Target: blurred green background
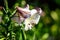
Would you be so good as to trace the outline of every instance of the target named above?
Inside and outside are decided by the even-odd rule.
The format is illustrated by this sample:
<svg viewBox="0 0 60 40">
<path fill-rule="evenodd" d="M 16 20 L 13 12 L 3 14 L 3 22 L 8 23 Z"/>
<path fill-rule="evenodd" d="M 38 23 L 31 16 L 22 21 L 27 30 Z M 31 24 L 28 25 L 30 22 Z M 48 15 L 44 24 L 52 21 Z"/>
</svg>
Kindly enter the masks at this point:
<svg viewBox="0 0 60 40">
<path fill-rule="evenodd" d="M 1 7 L 0 10 L 0 40 L 60 40 L 60 0 L 0 0 L 0 8 L 1 6 L 5 8 L 5 10 L 1 10 Z M 16 6 L 24 7 L 27 3 L 28 4 L 30 5 L 30 9 L 33 9 L 35 7 L 40 7 L 44 12 L 45 13 L 43 17 L 42 16 L 38 24 L 33 27 L 32 30 L 28 30 L 28 31 L 21 30 L 21 27 L 16 23 L 12 21 L 11 20 L 10 14 L 11 16 L 14 11 Z M 2 18 L 2 23 L 1 21 Z M 6 11 L 6 12 L 5 13 L 5 11 Z"/>
</svg>

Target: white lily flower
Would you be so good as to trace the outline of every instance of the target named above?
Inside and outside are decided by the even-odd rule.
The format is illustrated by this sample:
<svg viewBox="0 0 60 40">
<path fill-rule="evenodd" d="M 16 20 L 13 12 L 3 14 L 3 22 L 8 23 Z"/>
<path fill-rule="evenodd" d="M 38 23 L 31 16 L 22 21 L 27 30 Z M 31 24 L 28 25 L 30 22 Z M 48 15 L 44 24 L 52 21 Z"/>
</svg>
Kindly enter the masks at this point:
<svg viewBox="0 0 60 40">
<path fill-rule="evenodd" d="M 32 9 L 30 13 L 31 15 L 29 18 L 25 19 L 24 24 L 25 24 L 25 28 L 24 28 L 27 32 L 27 30 L 32 29 L 33 25 L 38 24 L 40 17 L 41 12 L 42 14 L 42 10 L 40 8 L 39 13 L 36 9 Z"/>
<path fill-rule="evenodd" d="M 19 12 L 19 17 L 16 17 L 14 18 L 17 23 L 20 24 L 21 24 L 22 20 L 23 21 L 25 25 L 24 30 L 28 31 L 26 30 L 31 30 L 34 25 L 37 24 L 38 24 L 38 23 L 40 19 L 40 15 L 42 12 L 41 8 L 29 10 L 29 5 L 27 3 L 27 6 L 25 8 L 17 7 L 17 11 Z M 18 18 L 19 18 L 19 19 L 18 20 Z"/>
</svg>

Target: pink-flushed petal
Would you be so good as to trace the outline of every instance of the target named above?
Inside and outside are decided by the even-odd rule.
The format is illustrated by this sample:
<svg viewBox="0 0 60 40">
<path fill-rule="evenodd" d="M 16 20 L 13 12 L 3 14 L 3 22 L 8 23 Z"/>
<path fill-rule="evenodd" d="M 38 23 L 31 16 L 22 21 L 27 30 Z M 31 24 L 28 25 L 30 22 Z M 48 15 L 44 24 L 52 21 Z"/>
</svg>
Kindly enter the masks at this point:
<svg viewBox="0 0 60 40">
<path fill-rule="evenodd" d="M 18 12 L 23 11 L 21 12 L 29 13 L 31 11 L 29 9 L 18 7 L 16 7 L 16 8 Z"/>
<path fill-rule="evenodd" d="M 29 17 L 30 13 L 30 10 L 25 8 L 17 7 L 17 11 L 25 18 Z"/>
</svg>

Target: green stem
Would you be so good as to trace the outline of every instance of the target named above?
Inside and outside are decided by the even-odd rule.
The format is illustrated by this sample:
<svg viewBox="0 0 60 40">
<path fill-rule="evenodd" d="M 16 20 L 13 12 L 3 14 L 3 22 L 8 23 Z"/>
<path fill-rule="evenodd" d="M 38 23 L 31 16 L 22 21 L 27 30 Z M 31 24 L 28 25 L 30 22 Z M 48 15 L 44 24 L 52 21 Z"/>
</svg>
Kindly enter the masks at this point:
<svg viewBox="0 0 60 40">
<path fill-rule="evenodd" d="M 21 28 L 22 36 L 23 40 L 26 40 L 26 35 L 24 30 L 22 29 Z M 23 29 L 24 25 L 23 23 L 21 27 L 22 27 Z"/>
<path fill-rule="evenodd" d="M 22 29 L 20 32 L 20 36 L 19 40 L 26 40 L 26 35 L 24 31 Z"/>
<path fill-rule="evenodd" d="M 15 14 L 17 10 L 15 10 L 11 13 L 10 17 L 11 17 Z"/>
<path fill-rule="evenodd" d="M 8 4 L 7 0 L 4 0 L 4 4 L 6 8 L 6 13 L 8 13 Z"/>
<path fill-rule="evenodd" d="M 24 40 L 26 40 L 26 35 L 24 31 L 22 29 L 23 33 L 22 35 L 24 38 Z"/>
</svg>

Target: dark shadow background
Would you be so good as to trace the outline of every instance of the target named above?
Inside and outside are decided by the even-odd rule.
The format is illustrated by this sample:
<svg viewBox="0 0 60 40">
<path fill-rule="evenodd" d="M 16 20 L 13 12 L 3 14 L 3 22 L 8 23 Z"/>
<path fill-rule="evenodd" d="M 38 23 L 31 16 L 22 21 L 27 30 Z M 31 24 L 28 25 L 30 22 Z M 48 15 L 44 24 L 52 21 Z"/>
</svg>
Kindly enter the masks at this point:
<svg viewBox="0 0 60 40">
<path fill-rule="evenodd" d="M 46 4 L 48 4 L 49 8 L 49 9 L 53 10 L 57 8 L 59 8 L 60 10 L 60 5 L 58 4 L 53 0 L 32 0 L 34 1 L 30 0 L 26 0 L 26 3 L 34 6 L 38 6 L 41 7 L 41 5 Z M 19 0 L 8 0 L 8 2 L 9 8 L 10 8 Z M 4 4 L 3 0 L 0 0 L 0 6 L 4 6 Z M 20 0 L 20 1 L 21 1 L 22 0 Z"/>
</svg>

